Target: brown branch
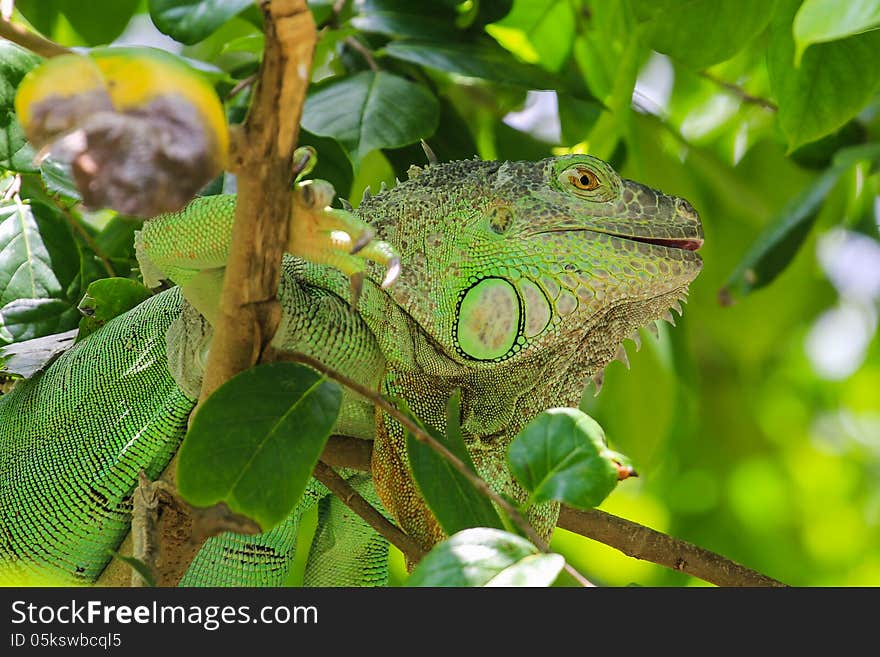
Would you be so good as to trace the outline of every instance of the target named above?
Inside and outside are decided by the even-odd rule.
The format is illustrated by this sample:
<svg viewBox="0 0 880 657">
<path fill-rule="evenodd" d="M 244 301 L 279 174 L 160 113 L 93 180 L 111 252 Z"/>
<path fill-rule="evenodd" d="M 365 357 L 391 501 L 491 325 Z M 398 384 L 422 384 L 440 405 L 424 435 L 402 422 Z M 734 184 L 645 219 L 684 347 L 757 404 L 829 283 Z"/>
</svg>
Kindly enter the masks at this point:
<svg viewBox="0 0 880 657">
<path fill-rule="evenodd" d="M 150 570 L 157 586 L 176 586 L 207 539 L 227 531 L 252 535 L 260 533 L 260 528 L 254 521 L 233 512 L 223 503 L 207 507 L 192 507 L 180 497 L 173 486 L 164 481 L 150 482 L 142 470 L 139 476 L 139 485 L 133 497 L 134 506 L 132 521 L 132 555 Z M 132 586 L 146 585 L 138 571 L 132 571 Z"/>
<path fill-rule="evenodd" d="M 562 506 L 557 526 L 616 548 L 631 557 L 652 562 L 693 576 L 719 586 L 735 586 L 782 587 L 786 585 L 767 576 L 747 568 L 715 553 L 633 522 L 598 510 L 581 511 Z"/>
<path fill-rule="evenodd" d="M 786 586 L 776 580 L 740 565 L 718 554 L 637 523 L 598 510 L 582 511 L 562 506 L 557 526 L 612 547 L 631 557 L 648 561 L 683 572 L 708 582 L 721 586 Z M 371 468 L 371 446 L 369 441 L 335 435 L 328 443 L 321 458 L 326 462 L 334 465 L 369 472 Z"/>
<path fill-rule="evenodd" d="M 329 466 L 319 461 L 313 472 L 313 476 L 322 483 L 347 506 L 370 525 L 375 530 L 401 551 L 411 563 L 416 563 L 426 554 L 414 540 L 389 521 Z"/>
<path fill-rule="evenodd" d="M 226 96 L 225 100 L 229 100 L 235 97 L 238 93 L 251 86 L 258 80 L 258 76 L 256 73 L 250 75 L 236 83 Z"/>
<path fill-rule="evenodd" d="M 283 250 L 286 243 L 291 210 L 291 190 L 295 176 L 292 157 L 298 136 L 300 118 L 309 80 L 316 33 L 314 22 L 305 0 L 262 0 L 260 7 L 264 14 L 266 45 L 258 83 L 247 119 L 241 129 L 234 131 L 230 168 L 237 176 L 237 206 L 217 323 L 202 385 L 200 401 L 204 400 L 226 380 L 255 364 L 277 329 L 280 313 L 276 299 Z"/>
<path fill-rule="evenodd" d="M 372 441 L 342 436 L 333 435 L 328 441 L 320 458 L 325 464 L 337 468 L 349 468 L 369 472 L 372 453 Z"/>
<path fill-rule="evenodd" d="M 48 58 L 55 56 L 72 53 L 72 51 L 33 32 L 22 26 L 7 20 L 0 19 L 0 36 L 25 48 L 38 55 Z"/>
<path fill-rule="evenodd" d="M 291 191 L 296 174 L 292 156 L 298 139 L 300 117 L 309 81 L 316 34 L 314 22 L 305 0 L 261 0 L 259 4 L 264 16 L 265 50 L 257 84 L 248 115 L 243 125 L 231 129 L 229 169 L 237 175 L 237 204 L 218 315 L 201 389 L 199 405 L 228 379 L 255 364 L 277 329 L 281 313 L 276 298 L 280 277 L 280 268 L 292 210 Z M 201 547 L 201 543 L 194 539 L 186 541 L 162 541 L 168 555 L 165 564 L 183 564 L 182 572 L 160 572 L 157 581 L 170 581 L 181 575 Z M 176 457 L 161 476 L 173 485 L 176 468 Z"/>
<path fill-rule="evenodd" d="M 397 421 L 418 440 L 426 444 L 448 462 L 461 474 L 481 493 L 502 508 L 511 520 L 540 551 L 549 553 L 549 546 L 538 534 L 517 508 L 505 498 L 494 491 L 487 482 L 475 473 L 444 445 L 435 439 L 408 416 L 403 413 L 376 391 L 369 388 L 346 376 L 327 367 L 319 361 L 304 354 L 274 351 L 273 358 L 302 363 L 335 380 L 364 397 Z M 565 570 L 582 586 L 593 586 L 590 582 L 567 563 Z"/>
<path fill-rule="evenodd" d="M 757 105 L 763 108 L 774 112 L 778 111 L 778 106 L 768 99 L 750 94 L 738 85 L 726 81 L 703 69 L 699 74 L 706 79 L 721 87 L 733 95 L 736 96 L 743 102 Z"/>
</svg>

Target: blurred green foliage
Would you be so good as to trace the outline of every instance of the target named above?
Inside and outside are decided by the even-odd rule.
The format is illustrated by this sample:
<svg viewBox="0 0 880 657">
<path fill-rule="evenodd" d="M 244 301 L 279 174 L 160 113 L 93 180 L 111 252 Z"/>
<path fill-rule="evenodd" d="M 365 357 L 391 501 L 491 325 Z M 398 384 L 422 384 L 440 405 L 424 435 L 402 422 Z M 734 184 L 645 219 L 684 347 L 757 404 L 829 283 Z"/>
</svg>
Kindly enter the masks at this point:
<svg viewBox="0 0 880 657">
<path fill-rule="evenodd" d="M 613 447 L 629 455 L 641 477 L 622 482 L 601 508 L 704 546 L 793 585 L 878 585 L 880 576 L 880 346 L 876 337 L 880 292 L 880 176 L 877 171 L 880 130 L 880 0 L 777 0 L 435 0 L 418 4 L 402 0 L 310 1 L 320 31 L 302 140 L 319 148 L 317 175 L 333 181 L 339 194 L 356 204 L 365 188 L 404 177 L 409 164 L 425 161 L 417 140 L 423 137 L 441 160 L 468 158 L 534 159 L 565 152 L 588 152 L 611 161 L 623 175 L 689 199 L 705 220 L 704 271 L 692 286 L 690 303 L 677 329 L 662 325 L 658 341 L 645 332 L 642 350 L 629 349 L 632 371 L 610 364 L 601 396 L 587 390 L 581 407 L 602 425 Z M 0 197 L 0 260 L 0 340 L 9 341 L 73 328 L 79 319 L 72 310 L 90 282 L 107 274 L 136 277 L 129 238 L 137 223 L 111 213 L 85 211 L 57 165 L 35 172 L 10 109 L 12 90 L 34 59 L 6 46 L 0 51 L 3 134 L 0 162 L 6 167 Z M 217 86 L 233 122 L 242 120 L 262 51 L 261 15 L 253 4 L 236 0 L 86 3 L 113 9 L 82 13 L 80 3 L 19 1 L 17 17 L 65 45 L 92 46 L 114 40 L 126 24 L 123 42 L 157 44 L 197 63 Z M 552 546 L 590 578 L 602 584 L 699 585 L 678 572 L 636 561 L 586 539 L 559 530 Z M 36 256 L 8 246 L 25 232 L 38 247 Z M 205 193 L 231 188 L 233 182 L 220 180 Z M 395 555 L 395 577 L 402 580 L 402 559 Z"/>
</svg>

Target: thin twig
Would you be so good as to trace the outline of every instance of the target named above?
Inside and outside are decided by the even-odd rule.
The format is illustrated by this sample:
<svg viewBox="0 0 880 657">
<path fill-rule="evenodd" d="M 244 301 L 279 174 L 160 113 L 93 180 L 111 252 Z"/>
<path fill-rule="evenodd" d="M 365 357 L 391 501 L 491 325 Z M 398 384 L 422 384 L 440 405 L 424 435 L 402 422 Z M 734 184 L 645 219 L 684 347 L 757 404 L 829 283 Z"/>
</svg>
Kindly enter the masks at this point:
<svg viewBox="0 0 880 657">
<path fill-rule="evenodd" d="M 244 89 L 254 84 L 258 79 L 258 74 L 254 73 L 236 83 L 226 96 L 225 100 L 229 100 L 233 98 Z"/>
<path fill-rule="evenodd" d="M 703 69 L 699 74 L 706 79 L 716 84 L 737 97 L 743 102 L 757 105 L 763 108 L 774 112 L 778 111 L 778 106 L 768 99 L 750 94 L 738 85 L 726 81 Z"/>
<path fill-rule="evenodd" d="M 396 547 L 413 563 L 417 562 L 426 554 L 413 539 L 388 520 L 343 479 L 333 468 L 319 461 L 313 472 L 313 476 L 322 483 L 347 506 L 365 521 L 376 531 Z"/>
<path fill-rule="evenodd" d="M 349 46 L 360 54 L 373 72 L 379 71 L 379 68 L 371 51 L 362 44 L 359 40 L 352 36 L 349 36 L 344 39 L 344 43 Z"/>
<path fill-rule="evenodd" d="M 38 55 L 48 58 L 55 56 L 67 54 L 74 52 L 29 30 L 22 26 L 7 20 L 0 19 L 0 36 L 25 48 Z"/>
<path fill-rule="evenodd" d="M 737 586 L 784 587 L 783 583 L 745 567 L 720 555 L 628 520 L 595 509 L 583 511 L 562 507 L 557 526 L 616 548 L 631 557 L 648 561 L 688 574 L 719 586 Z"/>
<path fill-rule="evenodd" d="M 60 210 L 62 215 L 72 229 L 78 233 L 88 246 L 99 259 L 109 277 L 115 277 L 116 275 L 108 256 L 103 251 L 81 223 L 71 215 L 69 211 L 59 203 L 56 203 Z"/>
<path fill-rule="evenodd" d="M 277 358 L 305 364 L 333 379 L 364 397 L 397 421 L 418 440 L 428 445 L 448 462 L 480 492 L 501 507 L 511 520 L 540 551 L 549 553 L 549 546 L 538 534 L 517 508 L 506 499 L 494 491 L 487 482 L 475 473 L 444 445 L 435 439 L 408 416 L 403 413 L 376 391 L 369 388 L 346 376 L 327 367 L 319 361 L 304 354 L 296 353 L 277 352 Z M 590 582 L 566 563 L 566 571 L 583 586 L 593 586 Z"/>
</svg>

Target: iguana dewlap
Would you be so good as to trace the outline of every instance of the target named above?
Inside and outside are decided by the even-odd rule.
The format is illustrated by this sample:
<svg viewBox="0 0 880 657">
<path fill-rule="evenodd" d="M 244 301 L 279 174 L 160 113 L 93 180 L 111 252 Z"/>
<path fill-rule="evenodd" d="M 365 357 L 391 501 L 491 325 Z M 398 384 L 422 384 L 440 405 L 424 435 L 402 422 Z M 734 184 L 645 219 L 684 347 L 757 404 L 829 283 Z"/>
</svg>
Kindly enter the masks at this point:
<svg viewBox="0 0 880 657">
<path fill-rule="evenodd" d="M 497 490 L 520 500 L 524 494 L 506 469 L 505 450 L 520 428 L 546 407 L 578 405 L 586 379 L 600 380 L 602 370 L 638 328 L 668 315 L 701 269 L 702 230 L 698 216 L 687 201 L 620 178 L 607 163 L 583 154 L 530 162 L 461 161 L 411 169 L 409 180 L 363 201 L 355 214 L 322 207 L 327 188 L 297 193 L 297 208 L 312 208 L 308 214 L 295 213 L 291 249 L 312 259 L 285 256 L 279 296 L 284 313 L 274 346 L 305 353 L 391 397 L 403 398 L 416 415 L 442 431 L 449 392 L 462 389 L 461 426 L 478 472 Z M 42 373 L 0 398 L 0 555 L 10 571 L 94 581 L 127 531 L 130 498 L 140 467 L 156 477 L 179 445 L 198 385 L 198 370 L 207 342 L 193 331 L 192 312 L 182 314 L 181 292 L 175 288 L 152 298 L 75 346 Z M 384 582 L 387 545 L 317 484 L 287 522 L 256 538 L 228 535 L 209 540 L 184 579 L 185 584 L 283 584 L 294 548 L 299 515 L 310 503 L 320 503 L 319 526 L 307 569 L 307 582 L 318 584 L 367 584 Z M 234 213 L 234 196 L 198 198 L 184 212 L 148 221 L 138 244 L 146 275 L 175 279 L 186 297 L 210 322 L 216 302 Z M 373 482 L 383 505 L 406 531 L 428 548 L 443 535 L 419 497 L 408 473 L 404 436 L 399 425 L 352 394 L 346 394 L 336 433 L 373 440 Z M 546 538 L 556 522 L 556 506 L 536 507 L 529 519 Z M 347 254 L 365 223 L 376 235 L 359 258 Z M 356 310 L 351 307 L 350 274 L 365 273 Z M 373 492 L 368 477 L 354 479 L 365 495 Z M 399 279 L 388 288 L 389 269 L 400 267 Z M 296 245 L 297 228 L 314 233 Z"/>
</svg>

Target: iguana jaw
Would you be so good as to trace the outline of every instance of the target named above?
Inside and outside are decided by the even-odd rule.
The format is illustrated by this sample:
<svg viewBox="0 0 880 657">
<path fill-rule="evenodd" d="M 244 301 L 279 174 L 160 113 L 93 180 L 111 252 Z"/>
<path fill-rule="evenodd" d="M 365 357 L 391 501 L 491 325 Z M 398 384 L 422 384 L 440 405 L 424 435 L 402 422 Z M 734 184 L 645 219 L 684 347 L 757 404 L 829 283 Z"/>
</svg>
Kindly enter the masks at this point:
<svg viewBox="0 0 880 657">
<path fill-rule="evenodd" d="M 689 251 L 697 251 L 703 246 L 703 238 L 685 239 L 673 239 L 651 238 L 630 236 L 618 235 L 613 235 L 625 239 L 670 248 L 681 249 Z"/>
<path fill-rule="evenodd" d="M 541 231 L 541 233 L 568 232 L 586 232 L 606 235 L 620 239 L 673 249 L 695 252 L 700 249 L 703 245 L 704 240 L 702 235 L 695 235 L 691 237 L 679 238 L 665 238 L 646 236 L 627 235 L 607 230 L 603 230 L 592 227 L 588 228 L 563 228 L 555 230 Z"/>
</svg>

